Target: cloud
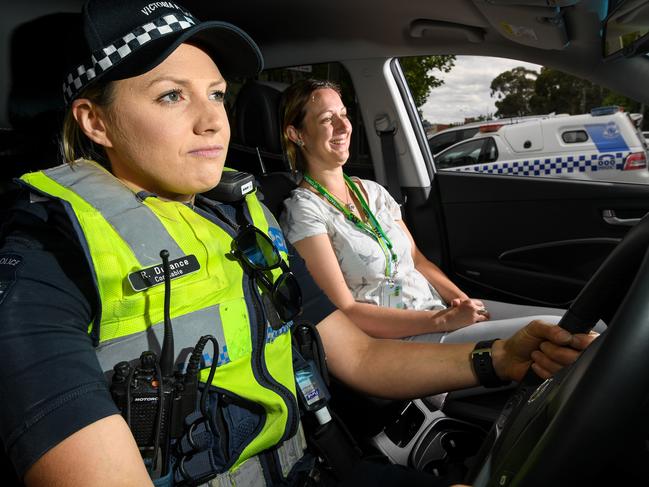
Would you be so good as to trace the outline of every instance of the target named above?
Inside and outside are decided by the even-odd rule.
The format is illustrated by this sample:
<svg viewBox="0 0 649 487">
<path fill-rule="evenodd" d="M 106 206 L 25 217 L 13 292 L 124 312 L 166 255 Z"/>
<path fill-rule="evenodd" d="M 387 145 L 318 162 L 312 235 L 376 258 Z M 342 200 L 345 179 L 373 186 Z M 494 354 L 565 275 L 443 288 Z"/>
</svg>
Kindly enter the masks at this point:
<svg viewBox="0 0 649 487">
<path fill-rule="evenodd" d="M 525 62 L 500 58 L 477 56 L 457 56 L 455 65 L 449 73 L 433 73 L 438 77 L 444 80 L 444 84 L 438 88 L 434 88 L 422 108 L 422 112 L 425 119 L 432 123 L 452 123 L 463 122 L 465 118 L 495 113 L 495 99 L 490 96 L 490 85 L 492 80 L 501 73 L 517 66 L 521 66 L 539 71 L 541 66 Z"/>
</svg>

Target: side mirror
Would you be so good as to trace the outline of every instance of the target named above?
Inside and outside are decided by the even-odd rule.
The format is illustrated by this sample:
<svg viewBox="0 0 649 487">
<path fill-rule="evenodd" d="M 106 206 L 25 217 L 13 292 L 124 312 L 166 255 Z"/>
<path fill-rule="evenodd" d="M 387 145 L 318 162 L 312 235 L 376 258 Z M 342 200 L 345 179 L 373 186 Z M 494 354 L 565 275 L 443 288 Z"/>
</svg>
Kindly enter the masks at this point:
<svg viewBox="0 0 649 487">
<path fill-rule="evenodd" d="M 629 57 L 649 52 L 649 0 L 628 0 L 620 2 L 618 6 L 606 19 L 604 23 L 603 41 L 603 57 L 607 60 L 614 59 L 622 56 Z"/>
</svg>

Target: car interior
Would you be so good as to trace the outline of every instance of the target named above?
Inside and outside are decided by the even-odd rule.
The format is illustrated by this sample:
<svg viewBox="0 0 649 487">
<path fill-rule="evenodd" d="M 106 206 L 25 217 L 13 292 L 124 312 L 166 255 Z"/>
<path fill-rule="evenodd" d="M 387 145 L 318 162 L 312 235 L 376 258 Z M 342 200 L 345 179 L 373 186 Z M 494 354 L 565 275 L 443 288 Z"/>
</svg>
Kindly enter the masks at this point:
<svg viewBox="0 0 649 487">
<path fill-rule="evenodd" d="M 489 392 L 482 388 L 449 393 L 447 397 L 408 401 L 394 401 L 364 396 L 331 378 L 332 406 L 366 454 L 379 453 L 396 462 L 442 476 L 457 468 L 475 485 L 617 485 L 647 482 L 647 406 L 649 347 L 649 270 L 643 256 L 649 242 L 649 224 L 641 218 L 649 211 L 649 187 L 642 185 L 438 171 L 399 59 L 404 57 L 447 54 L 502 57 L 550 66 L 595 82 L 648 104 L 649 48 L 643 38 L 616 51 L 605 40 L 607 19 L 611 14 L 621 25 L 628 16 L 642 23 L 643 2 L 618 0 L 456 0 L 452 2 L 367 0 L 315 2 L 245 0 L 240 1 L 182 0 L 198 18 L 229 21 L 247 31 L 261 47 L 266 69 L 255 79 L 230 79 L 226 102 L 233 134 L 226 166 L 255 175 L 264 204 L 278 217 L 284 200 L 300 179 L 290 168 L 281 147 L 280 94 L 292 81 L 312 75 L 340 82 L 354 128 L 352 154 L 346 173 L 377 181 L 402 203 L 402 214 L 420 250 L 471 296 L 518 304 L 567 309 L 562 325 L 584 331 L 601 319 L 609 326 L 605 339 L 590 348 L 575 366 L 562 372 L 556 380 L 542 383 L 531 378 L 521 386 Z M 48 39 L 49 51 L 57 51 L 57 34 L 81 7 L 81 0 L 16 3 L 0 23 L 0 223 L 8 204 L 12 177 L 58 164 L 57 129 L 63 113 L 56 56 L 45 54 L 35 38 Z M 619 219 L 612 224 L 603 217 L 611 213 Z"/>
</svg>

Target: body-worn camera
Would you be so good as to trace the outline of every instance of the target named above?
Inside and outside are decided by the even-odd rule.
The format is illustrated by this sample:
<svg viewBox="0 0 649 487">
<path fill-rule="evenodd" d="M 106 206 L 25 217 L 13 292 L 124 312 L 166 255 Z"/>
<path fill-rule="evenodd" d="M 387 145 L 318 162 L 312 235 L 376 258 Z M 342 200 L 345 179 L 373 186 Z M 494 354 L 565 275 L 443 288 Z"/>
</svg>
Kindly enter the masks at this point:
<svg viewBox="0 0 649 487">
<path fill-rule="evenodd" d="M 170 439 L 180 437 L 183 432 L 184 418 L 194 410 L 196 403 L 198 380 L 197 374 L 189 371 L 185 374 L 177 373 L 170 377 L 162 377 L 155 352 L 145 351 L 140 356 L 139 365 L 133 367 L 126 361 L 116 364 L 110 390 L 114 401 L 129 425 L 143 458 L 152 460 L 156 455 L 156 450 L 160 447 L 163 461 L 167 459 Z"/>
</svg>

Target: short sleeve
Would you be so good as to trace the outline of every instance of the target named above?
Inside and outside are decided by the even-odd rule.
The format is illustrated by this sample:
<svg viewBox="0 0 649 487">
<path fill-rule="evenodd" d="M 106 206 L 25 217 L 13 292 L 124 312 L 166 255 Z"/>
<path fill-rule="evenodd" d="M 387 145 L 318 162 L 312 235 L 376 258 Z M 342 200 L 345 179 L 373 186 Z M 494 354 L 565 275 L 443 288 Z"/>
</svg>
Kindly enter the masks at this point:
<svg viewBox="0 0 649 487">
<path fill-rule="evenodd" d="M 292 244 L 311 236 L 327 234 L 327 223 L 318 201 L 313 200 L 317 197 L 309 195 L 305 190 L 298 189 L 291 192 L 291 197 L 285 200 L 284 205 L 285 209 L 280 218 L 280 224 L 287 240 Z"/>
<path fill-rule="evenodd" d="M 51 205 L 19 200 L 14 205 L 0 235 L 0 392 L 0 441 L 18 476 L 22 477 L 32 464 L 46 452 L 68 437 L 91 423 L 117 412 L 95 352 L 87 327 L 95 314 L 94 305 L 97 301 L 88 266 L 77 243 L 68 237 L 72 230 L 63 211 L 52 211 Z"/>
</svg>

